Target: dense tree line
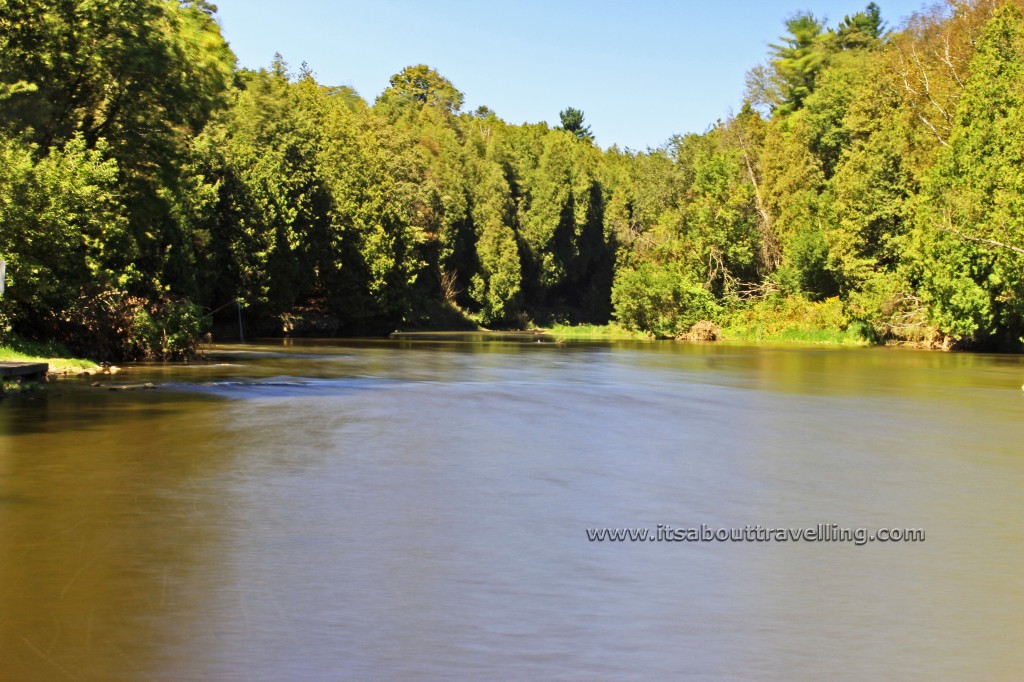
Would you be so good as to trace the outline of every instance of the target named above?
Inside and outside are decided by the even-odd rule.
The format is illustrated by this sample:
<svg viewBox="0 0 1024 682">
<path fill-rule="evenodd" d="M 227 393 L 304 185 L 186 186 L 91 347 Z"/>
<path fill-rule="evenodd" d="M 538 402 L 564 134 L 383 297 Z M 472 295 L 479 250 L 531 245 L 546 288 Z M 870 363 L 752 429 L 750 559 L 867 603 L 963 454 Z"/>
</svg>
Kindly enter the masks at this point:
<svg viewBox="0 0 1024 682">
<path fill-rule="evenodd" d="M 378 334 L 398 328 L 469 325 L 513 327 L 557 321 L 619 324 L 666 338 L 686 334 L 700 321 L 732 326 L 775 320 L 855 331 L 873 339 L 1015 346 L 1024 332 L 1024 23 L 1017 2 L 954 2 L 911 17 L 898 31 L 887 31 L 876 4 L 829 27 L 809 13 L 793 15 L 763 64 L 748 73 L 747 103 L 730 119 L 645 152 L 598 148 L 582 111 L 567 107 L 558 126 L 506 123 L 486 107 L 466 113 L 460 90 L 428 66 L 408 66 L 372 104 L 350 89 L 320 84 L 305 64 L 294 73 L 281 57 L 264 70 L 240 70 L 215 21 L 216 8 L 202 0 L 0 0 L 0 257 L 7 261 L 8 290 L 0 301 L 0 333 L 60 340 L 91 354 L 115 357 L 171 357 L 187 354 L 204 329 L 233 320 L 239 300 L 252 334 Z"/>
</svg>

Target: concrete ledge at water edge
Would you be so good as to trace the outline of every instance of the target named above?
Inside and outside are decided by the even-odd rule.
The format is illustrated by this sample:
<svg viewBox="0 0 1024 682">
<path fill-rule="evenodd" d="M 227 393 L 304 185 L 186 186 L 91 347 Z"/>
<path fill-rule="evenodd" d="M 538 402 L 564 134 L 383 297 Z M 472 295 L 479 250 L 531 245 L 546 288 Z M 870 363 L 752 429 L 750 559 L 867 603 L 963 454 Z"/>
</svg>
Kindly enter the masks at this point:
<svg viewBox="0 0 1024 682">
<path fill-rule="evenodd" d="M 45 377 L 49 369 L 48 363 L 38 363 L 16 362 L 7 361 L 5 362 L 0 362 L 0 378 L 5 379 L 10 378 L 41 379 Z"/>
</svg>

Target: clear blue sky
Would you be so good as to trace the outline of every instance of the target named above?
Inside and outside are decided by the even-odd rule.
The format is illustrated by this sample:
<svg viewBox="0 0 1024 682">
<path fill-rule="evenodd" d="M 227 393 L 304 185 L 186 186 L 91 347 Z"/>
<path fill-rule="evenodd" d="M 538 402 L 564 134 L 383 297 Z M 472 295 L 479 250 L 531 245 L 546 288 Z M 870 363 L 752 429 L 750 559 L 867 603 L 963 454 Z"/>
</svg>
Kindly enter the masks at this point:
<svg viewBox="0 0 1024 682">
<path fill-rule="evenodd" d="M 862 10 L 870 0 L 792 0 L 764 2 L 753 0 L 623 0 L 529 0 L 497 2 L 482 0 L 216 0 L 223 31 L 243 67 L 269 66 L 275 52 L 280 52 L 295 70 L 305 60 L 323 84 L 352 86 L 370 103 L 388 86 L 388 79 L 407 65 L 425 63 L 436 69 L 465 94 L 465 111 L 485 104 L 510 123 L 546 121 L 557 125 L 560 111 L 569 105 L 583 110 L 600 146 L 618 145 L 640 150 L 662 144 L 674 133 L 699 132 L 740 107 L 746 71 L 766 58 L 767 46 L 784 32 L 783 20 L 797 11 L 808 10 L 834 24 L 844 16 Z M 924 5 L 926 0 L 876 0 L 890 28 Z"/>
</svg>

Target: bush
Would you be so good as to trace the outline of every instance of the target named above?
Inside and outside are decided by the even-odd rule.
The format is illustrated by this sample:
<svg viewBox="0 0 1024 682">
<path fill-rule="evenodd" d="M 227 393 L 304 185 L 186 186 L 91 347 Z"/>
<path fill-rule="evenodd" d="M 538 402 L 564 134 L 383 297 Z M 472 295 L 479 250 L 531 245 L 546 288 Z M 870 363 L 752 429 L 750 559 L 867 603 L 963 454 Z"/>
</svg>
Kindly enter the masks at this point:
<svg viewBox="0 0 1024 682">
<path fill-rule="evenodd" d="M 723 334 L 726 338 L 755 340 L 775 340 L 822 343 L 863 343 L 865 339 L 859 325 L 855 328 L 840 299 L 833 297 L 816 303 L 798 295 L 790 296 L 775 295 L 751 303 L 732 312 L 725 321 Z"/>
<path fill-rule="evenodd" d="M 79 354 L 100 360 L 166 360 L 185 359 L 194 356 L 200 332 L 200 310 L 188 300 L 172 300 L 165 297 L 151 303 L 117 290 L 101 292 L 95 295 L 82 295 L 63 319 L 58 321 L 57 336 L 70 348 Z"/>
<path fill-rule="evenodd" d="M 675 338 L 692 327 L 700 320 L 712 319 L 717 316 L 718 306 L 714 296 L 703 286 L 684 273 L 671 266 L 660 266 L 646 262 L 637 269 L 620 270 L 615 279 L 612 291 L 612 301 L 615 316 L 619 323 L 628 330 L 646 332 L 660 338 Z"/>
<path fill-rule="evenodd" d="M 870 329 L 876 340 L 883 341 L 893 339 L 918 343 L 930 341 L 940 336 L 938 328 L 930 322 L 925 304 L 913 291 L 912 287 L 901 278 L 881 273 L 867 279 L 860 291 L 853 292 L 850 297 L 850 309 L 855 318 Z"/>
</svg>

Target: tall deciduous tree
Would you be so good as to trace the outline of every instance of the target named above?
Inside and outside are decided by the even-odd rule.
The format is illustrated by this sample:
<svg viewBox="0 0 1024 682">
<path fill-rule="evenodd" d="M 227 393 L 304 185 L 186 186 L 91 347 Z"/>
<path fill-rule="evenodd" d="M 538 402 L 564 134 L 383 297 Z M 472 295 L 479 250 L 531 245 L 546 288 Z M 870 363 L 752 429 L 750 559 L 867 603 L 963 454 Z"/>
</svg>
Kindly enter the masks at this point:
<svg viewBox="0 0 1024 682">
<path fill-rule="evenodd" d="M 390 86 L 377 101 L 385 106 L 397 108 L 410 104 L 420 107 L 435 107 L 446 113 L 459 113 L 465 97 L 452 83 L 427 65 L 421 64 L 407 67 L 390 78 Z"/>
<path fill-rule="evenodd" d="M 1024 100 L 1024 20 L 1018 9 L 1008 6 L 999 10 L 984 28 L 970 67 L 971 75 L 960 99 L 949 144 L 943 149 L 928 186 L 929 203 L 922 209 L 918 236 L 925 261 L 920 271 L 924 294 L 940 327 L 953 337 L 969 339 L 1002 331 L 1018 336 L 1024 329 Z"/>
</svg>

